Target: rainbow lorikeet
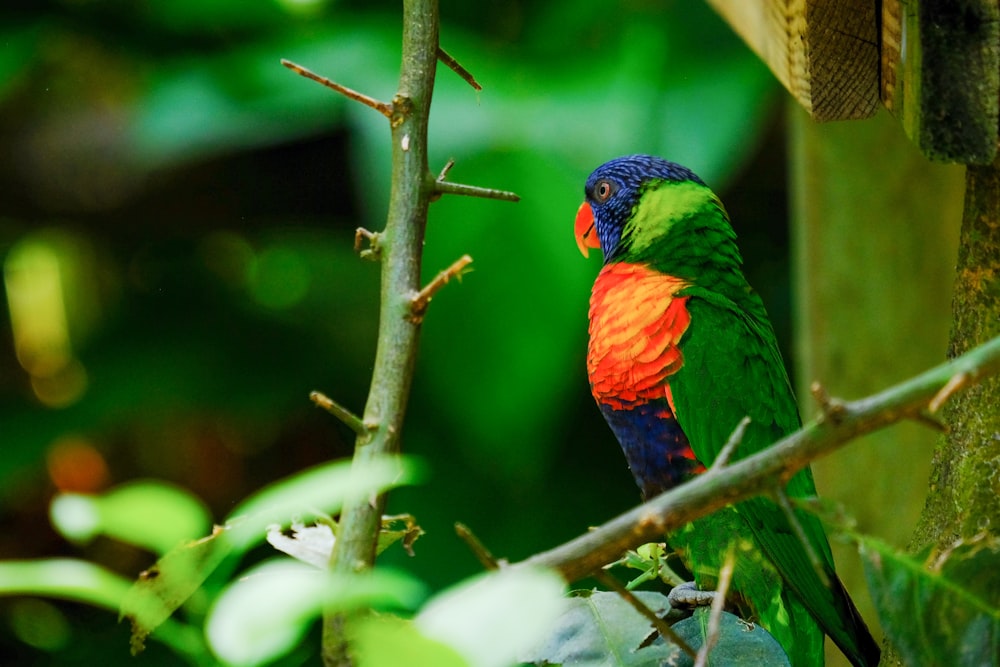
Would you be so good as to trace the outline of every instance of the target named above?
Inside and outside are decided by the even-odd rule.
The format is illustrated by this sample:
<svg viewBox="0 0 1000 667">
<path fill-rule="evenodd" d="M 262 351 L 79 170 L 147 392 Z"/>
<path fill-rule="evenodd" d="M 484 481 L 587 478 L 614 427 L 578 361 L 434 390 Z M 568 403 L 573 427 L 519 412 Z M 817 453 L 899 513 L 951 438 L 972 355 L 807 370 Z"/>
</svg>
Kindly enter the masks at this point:
<svg viewBox="0 0 1000 667">
<path fill-rule="evenodd" d="M 586 257 L 589 248 L 601 248 L 605 260 L 591 292 L 587 366 L 592 392 L 602 413 L 620 443 L 634 477 L 646 499 L 674 486 L 709 467 L 743 417 L 751 418 L 734 458 L 753 454 L 801 427 L 794 396 L 763 304 L 744 277 L 732 227 L 720 200 L 695 174 L 683 166 L 655 157 L 634 154 L 607 162 L 589 176 L 575 226 L 578 245 Z M 735 568 L 727 597 L 745 618 L 759 622 L 780 642 L 794 666 L 823 664 L 823 633 L 828 634 L 854 665 L 877 665 L 880 651 L 835 572 L 831 551 L 821 524 L 812 514 L 794 511 L 826 577 L 821 577 L 785 514 L 771 499 L 753 498 L 703 518 L 666 536 L 702 589 L 715 589 L 717 575 L 729 552 L 735 555 Z M 785 490 L 790 498 L 816 495 L 811 472 L 807 467 L 792 477 Z"/>
</svg>

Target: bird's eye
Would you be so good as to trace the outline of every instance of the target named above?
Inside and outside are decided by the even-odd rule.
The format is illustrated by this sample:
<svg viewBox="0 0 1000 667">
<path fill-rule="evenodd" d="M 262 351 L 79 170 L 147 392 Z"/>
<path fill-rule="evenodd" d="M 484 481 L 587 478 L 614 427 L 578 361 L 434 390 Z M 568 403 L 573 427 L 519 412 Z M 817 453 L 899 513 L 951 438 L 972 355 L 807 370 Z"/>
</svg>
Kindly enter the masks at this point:
<svg viewBox="0 0 1000 667">
<path fill-rule="evenodd" d="M 605 180 L 599 180 L 594 187 L 594 198 L 599 203 L 603 203 L 607 201 L 615 191 L 615 188 L 612 182 Z"/>
</svg>

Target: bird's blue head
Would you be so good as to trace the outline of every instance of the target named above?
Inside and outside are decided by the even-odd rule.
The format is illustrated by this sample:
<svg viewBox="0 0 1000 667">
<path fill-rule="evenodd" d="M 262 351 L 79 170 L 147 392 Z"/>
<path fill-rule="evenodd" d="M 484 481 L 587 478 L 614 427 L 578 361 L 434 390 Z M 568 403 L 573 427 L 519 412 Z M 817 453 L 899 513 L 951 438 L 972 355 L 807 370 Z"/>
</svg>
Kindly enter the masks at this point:
<svg viewBox="0 0 1000 667">
<path fill-rule="evenodd" d="M 703 181 L 686 167 L 657 157 L 639 154 L 620 157 L 605 163 L 591 173 L 585 185 L 585 201 L 580 207 L 576 216 L 575 231 L 578 245 L 584 256 L 589 256 L 589 248 L 601 248 L 606 262 L 612 260 L 620 250 L 622 233 L 626 223 L 631 217 L 645 186 L 654 181 L 693 182 L 704 185 Z"/>
</svg>

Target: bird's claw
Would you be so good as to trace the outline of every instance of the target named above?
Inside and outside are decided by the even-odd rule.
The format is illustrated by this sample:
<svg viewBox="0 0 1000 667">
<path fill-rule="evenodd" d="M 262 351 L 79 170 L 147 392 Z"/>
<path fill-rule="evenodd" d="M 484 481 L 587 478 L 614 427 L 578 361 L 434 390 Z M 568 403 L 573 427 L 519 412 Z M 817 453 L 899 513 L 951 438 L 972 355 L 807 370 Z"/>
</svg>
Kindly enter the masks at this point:
<svg viewBox="0 0 1000 667">
<path fill-rule="evenodd" d="M 668 601 L 672 609 L 691 609 L 703 606 L 711 606 L 716 596 L 716 591 L 706 591 L 698 589 L 695 582 L 685 582 L 674 587 L 667 595 Z"/>
</svg>

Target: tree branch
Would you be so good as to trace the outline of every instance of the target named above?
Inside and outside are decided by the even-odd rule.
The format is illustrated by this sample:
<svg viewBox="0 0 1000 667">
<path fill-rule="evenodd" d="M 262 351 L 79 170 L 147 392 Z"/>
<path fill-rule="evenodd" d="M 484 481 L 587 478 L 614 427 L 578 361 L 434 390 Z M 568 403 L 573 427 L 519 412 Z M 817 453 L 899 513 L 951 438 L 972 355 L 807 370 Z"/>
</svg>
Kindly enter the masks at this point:
<svg viewBox="0 0 1000 667">
<path fill-rule="evenodd" d="M 712 468 L 693 480 L 661 495 L 564 544 L 533 556 L 512 566 L 545 566 L 558 570 L 567 581 L 576 581 L 619 557 L 621 553 L 646 542 L 661 540 L 665 533 L 726 506 L 773 490 L 776 480 L 786 481 L 811 461 L 836 449 L 857 437 L 919 414 L 957 375 L 966 374 L 965 388 L 1000 371 L 1000 340 L 999 336 L 963 355 L 870 397 L 838 404 L 836 420 L 821 417 L 763 451 L 719 469 Z"/>
<path fill-rule="evenodd" d="M 419 292 L 422 251 L 431 189 L 427 185 L 427 129 L 438 54 L 439 24 L 437 0 L 404 0 L 402 58 L 399 84 L 389 112 L 392 153 L 392 183 L 385 230 L 377 236 L 381 260 L 381 296 L 376 358 L 363 421 L 372 430 L 367 436 L 357 438 L 354 459 L 356 465 L 400 451 L 400 439 L 418 346 L 419 323 L 409 317 L 412 295 Z M 330 567 L 334 572 L 354 572 L 368 568 L 373 564 L 385 497 L 353 499 L 342 509 L 339 534 L 333 550 Z M 352 665 L 344 632 L 344 616 L 329 612 L 324 614 L 323 633 L 323 661 L 328 666 Z"/>
</svg>

